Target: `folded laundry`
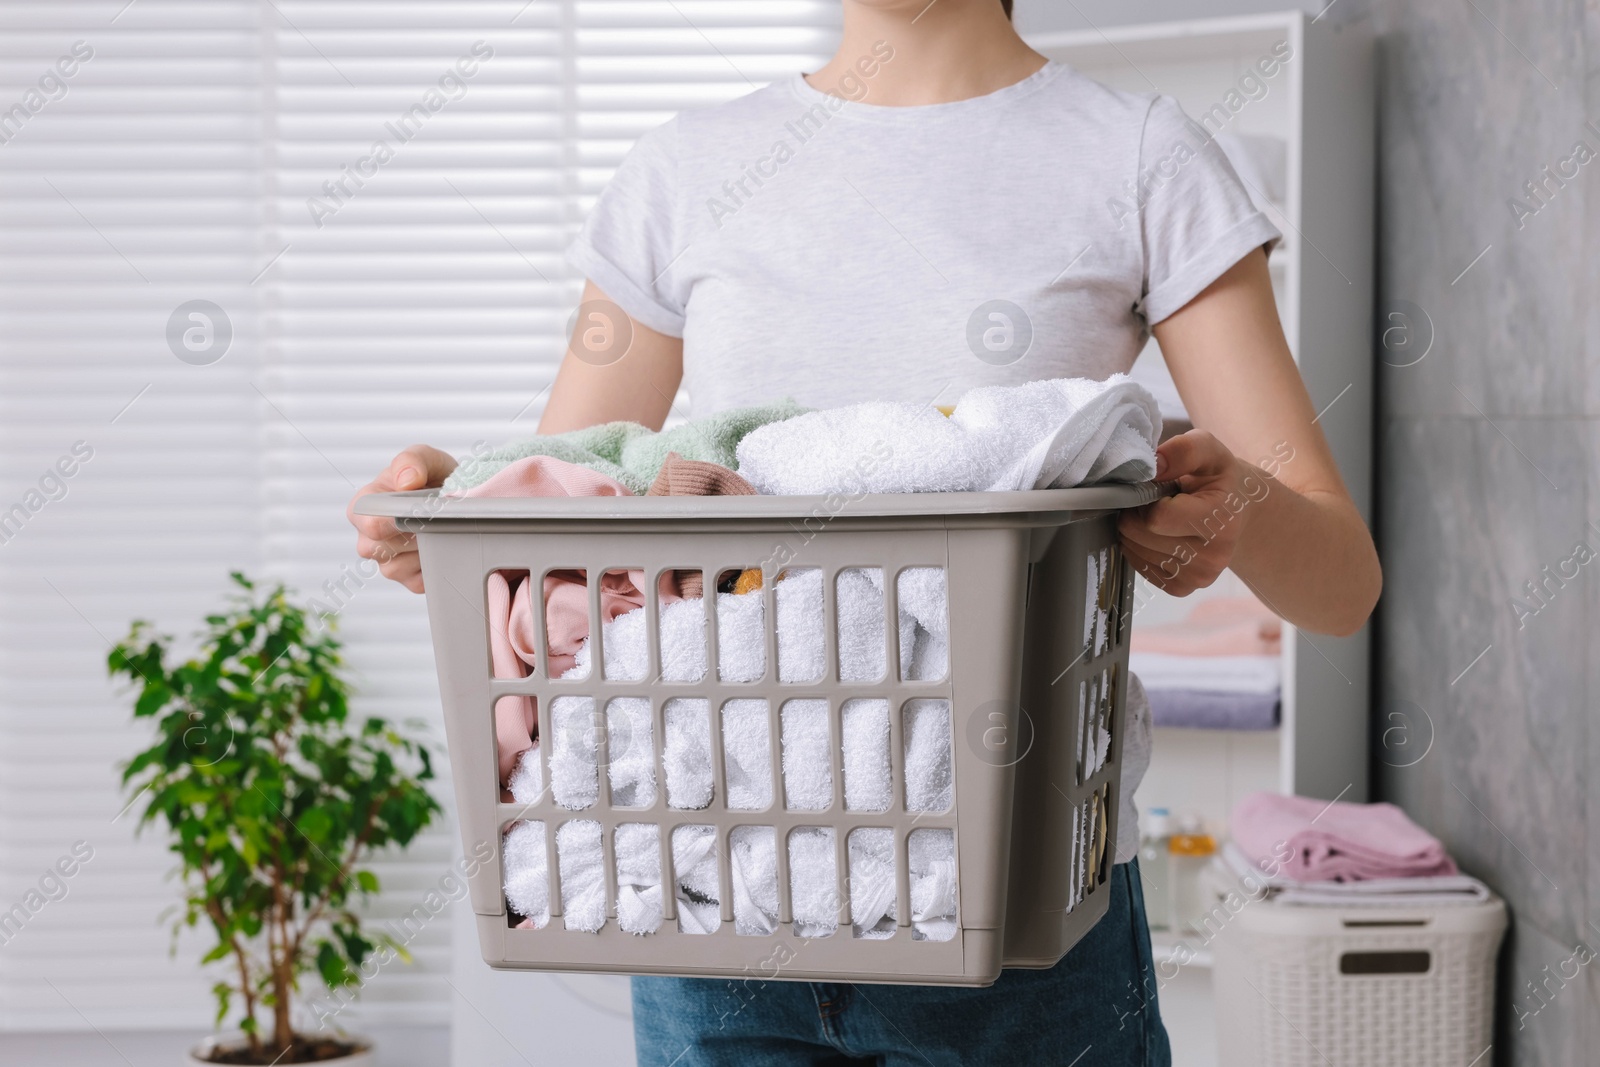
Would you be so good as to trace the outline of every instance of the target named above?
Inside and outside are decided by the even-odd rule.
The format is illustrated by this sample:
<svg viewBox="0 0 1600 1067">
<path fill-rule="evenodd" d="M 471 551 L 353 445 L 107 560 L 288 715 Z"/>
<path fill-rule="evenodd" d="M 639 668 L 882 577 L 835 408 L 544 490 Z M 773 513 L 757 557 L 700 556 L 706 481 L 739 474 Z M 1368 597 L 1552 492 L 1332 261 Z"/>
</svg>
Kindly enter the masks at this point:
<svg viewBox="0 0 1600 1067">
<path fill-rule="evenodd" d="M 1154 448 L 1162 421 L 1154 397 L 1123 374 L 1106 380 L 1060 379 L 974 389 L 963 395 L 948 418 L 933 407 L 911 403 L 870 402 L 803 414 L 752 430 L 737 446 L 737 470 L 764 494 L 804 494 L 1018 490 L 1068 486 L 1101 481 L 1142 481 L 1154 476 Z"/>
<path fill-rule="evenodd" d="M 1231 841 L 1223 846 L 1220 854 L 1227 871 L 1253 895 L 1260 895 L 1282 904 L 1391 907 L 1476 904 L 1491 899 L 1491 891 L 1481 880 L 1462 874 L 1378 879 L 1344 882 L 1325 881 L 1303 882 L 1279 876 L 1271 876 L 1257 866 Z"/>
<path fill-rule="evenodd" d="M 1454 875 L 1458 869 L 1439 841 L 1416 824 L 1399 808 L 1389 803 L 1359 804 L 1255 791 L 1241 799 L 1235 807 L 1230 824 L 1233 840 L 1245 857 L 1259 868 L 1298 882 L 1344 881 Z"/>
<path fill-rule="evenodd" d="M 1152 724 L 1159 727 L 1235 730 L 1273 730 L 1279 723 L 1280 695 L 1276 690 L 1270 693 L 1233 692 L 1185 689 L 1170 689 L 1154 687 L 1147 689 Z"/>
<path fill-rule="evenodd" d="M 683 459 L 705 461 L 736 469 L 736 445 L 752 430 L 772 422 L 791 418 L 809 410 L 787 399 L 772 404 L 733 409 L 693 420 L 659 433 L 633 422 L 613 422 L 561 434 L 543 435 L 497 447 L 463 462 L 444 483 L 446 493 L 480 485 L 513 462 L 531 457 L 550 457 L 590 469 L 626 486 L 631 493 L 642 495 L 650 489 L 669 453 L 677 452 Z M 579 493 L 565 493 L 559 495 L 592 495 Z"/>
<path fill-rule="evenodd" d="M 1179 621 L 1149 625 L 1137 624 L 1132 629 L 1130 648 L 1136 653 L 1143 652 L 1190 656 L 1228 656 L 1251 655 L 1275 656 L 1281 653 L 1282 621 L 1253 596 L 1230 597 L 1204 599 Z"/>
<path fill-rule="evenodd" d="M 1173 655 L 1153 652 L 1130 652 L 1129 670 L 1140 678 L 1148 692 L 1165 689 L 1231 694 L 1255 694 L 1276 697 L 1281 689 L 1282 659 L 1275 655 L 1208 656 Z"/>
<path fill-rule="evenodd" d="M 888 699 L 867 697 L 848 700 L 839 707 L 842 752 L 834 759 L 828 701 L 812 698 L 789 699 L 779 709 L 783 803 L 789 810 L 820 811 L 833 806 L 833 766 L 842 766 L 845 807 L 853 811 L 887 811 L 894 795 Z M 544 755 L 554 803 L 577 812 L 598 802 L 598 733 L 594 698 L 562 695 L 551 702 L 551 738 L 523 751 L 508 786 L 517 803 L 534 804 L 545 790 Z M 734 698 L 721 706 L 723 764 L 729 809 L 761 811 L 773 804 L 772 713 L 766 698 Z M 710 704 L 704 697 L 670 699 L 663 708 L 662 763 L 669 808 L 702 809 L 714 800 Z M 953 804 L 951 720 L 948 701 L 923 697 L 905 703 L 903 779 L 907 810 L 939 812 Z M 644 808 L 655 803 L 654 745 L 647 698 L 612 699 L 604 710 L 611 803 Z M 800 936 L 824 936 L 836 929 L 838 883 L 833 828 L 798 828 L 788 837 L 791 909 Z M 956 933 L 954 837 L 947 829 L 921 828 L 908 841 L 913 937 L 945 940 Z M 778 926 L 777 839 L 773 826 L 745 826 L 729 836 L 732 906 L 739 933 L 771 933 Z M 849 841 L 853 922 L 860 937 L 887 937 L 895 930 L 893 832 L 881 827 L 881 835 L 858 829 Z M 672 837 L 681 930 L 708 933 L 719 924 L 720 897 L 711 828 L 679 826 Z M 620 832 L 616 839 L 619 925 L 626 906 L 629 932 L 649 932 L 660 915 L 659 837 Z M 507 832 L 505 852 L 507 901 L 535 927 L 548 921 L 548 867 L 541 824 L 523 822 Z M 929 668 L 926 657 L 948 647 L 942 572 L 901 579 L 902 604 L 916 607 L 903 615 L 904 666 L 915 678 Z M 593 930 L 597 869 L 590 861 L 599 841 L 581 819 L 563 825 L 556 837 L 565 927 Z M 695 681 L 707 670 L 702 601 L 684 599 L 665 606 L 660 627 L 663 678 L 672 681 Z M 719 641 L 736 649 L 724 678 L 753 680 L 760 675 L 763 595 L 723 593 Z M 791 572 L 775 584 L 780 618 L 811 620 L 788 628 L 791 642 L 822 626 L 820 570 Z M 644 608 L 607 621 L 602 632 L 606 677 L 629 676 L 645 661 Z M 880 620 L 869 643 L 878 649 L 874 679 L 883 675 L 882 585 L 862 575 L 839 583 L 840 614 L 847 596 L 855 613 Z M 800 641 L 787 653 L 780 625 L 779 667 L 810 670 L 810 646 Z M 587 644 L 570 673 L 587 670 Z M 631 849 L 649 850 L 656 859 L 624 853 Z M 568 846 L 580 852 L 570 863 L 561 851 Z M 864 651 L 856 665 L 873 662 Z"/>
</svg>

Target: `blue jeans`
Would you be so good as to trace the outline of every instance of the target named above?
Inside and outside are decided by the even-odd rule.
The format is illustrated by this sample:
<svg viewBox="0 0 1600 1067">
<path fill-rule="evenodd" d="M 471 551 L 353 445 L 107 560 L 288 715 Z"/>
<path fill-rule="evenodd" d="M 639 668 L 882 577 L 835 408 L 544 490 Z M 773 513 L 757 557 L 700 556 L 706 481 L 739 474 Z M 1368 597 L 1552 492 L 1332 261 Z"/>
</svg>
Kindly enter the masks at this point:
<svg viewBox="0 0 1600 1067">
<path fill-rule="evenodd" d="M 1107 915 L 1053 968 L 1045 970 L 1006 969 L 992 987 L 981 989 L 926 986 L 669 978 L 633 978 L 634 1027 L 639 1067 L 842 1067 L 869 1064 L 885 1067 L 943 1067 L 951 1065 L 1170 1067 L 1170 1047 L 1157 1007 L 1155 973 L 1136 862 L 1114 866 L 1107 887 L 1110 897 Z"/>
</svg>

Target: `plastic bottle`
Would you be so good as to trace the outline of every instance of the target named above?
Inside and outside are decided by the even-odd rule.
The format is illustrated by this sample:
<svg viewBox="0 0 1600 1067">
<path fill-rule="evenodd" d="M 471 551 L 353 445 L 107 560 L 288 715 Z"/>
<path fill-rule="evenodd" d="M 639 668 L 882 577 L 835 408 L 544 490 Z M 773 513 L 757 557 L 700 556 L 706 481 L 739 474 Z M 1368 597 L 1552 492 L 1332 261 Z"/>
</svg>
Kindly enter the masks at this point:
<svg viewBox="0 0 1600 1067">
<path fill-rule="evenodd" d="M 1170 876 L 1172 895 L 1172 923 L 1178 930 L 1186 932 L 1203 932 L 1201 924 L 1209 909 L 1201 879 L 1201 872 L 1217 850 L 1216 838 L 1204 832 L 1198 816 L 1186 815 L 1179 820 L 1178 832 L 1169 836 Z"/>
<path fill-rule="evenodd" d="M 1149 808 L 1145 813 L 1139 852 L 1139 869 L 1148 925 L 1151 930 L 1168 930 L 1172 924 L 1172 907 L 1169 851 L 1170 817 L 1168 808 Z"/>
</svg>

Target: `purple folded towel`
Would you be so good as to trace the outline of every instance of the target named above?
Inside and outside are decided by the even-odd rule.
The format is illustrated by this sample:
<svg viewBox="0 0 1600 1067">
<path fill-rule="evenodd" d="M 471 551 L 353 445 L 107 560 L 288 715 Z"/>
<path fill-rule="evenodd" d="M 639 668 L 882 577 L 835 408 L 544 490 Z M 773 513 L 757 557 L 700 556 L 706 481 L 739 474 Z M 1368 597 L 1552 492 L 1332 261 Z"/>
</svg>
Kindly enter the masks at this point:
<svg viewBox="0 0 1600 1067">
<path fill-rule="evenodd" d="M 1147 689 L 1154 726 L 1230 730 L 1271 730 L 1279 724 L 1279 693 L 1239 693 L 1176 689 Z"/>
</svg>

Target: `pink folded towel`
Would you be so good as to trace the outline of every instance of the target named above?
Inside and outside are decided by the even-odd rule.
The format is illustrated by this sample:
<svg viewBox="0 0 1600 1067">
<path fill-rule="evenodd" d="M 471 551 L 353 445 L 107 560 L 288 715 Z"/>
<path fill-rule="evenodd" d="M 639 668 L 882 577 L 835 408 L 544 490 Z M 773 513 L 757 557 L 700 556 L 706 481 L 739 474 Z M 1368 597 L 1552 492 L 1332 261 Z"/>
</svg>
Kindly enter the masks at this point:
<svg viewBox="0 0 1600 1067">
<path fill-rule="evenodd" d="M 491 665 L 495 678 L 522 678 L 532 673 L 535 663 L 536 624 L 528 571 L 504 571 L 491 573 L 486 589 L 490 631 Z M 634 495 L 624 485 L 596 471 L 551 457 L 535 456 L 513 462 L 480 485 L 451 494 L 463 497 L 573 497 Z M 586 576 L 578 571 L 560 570 L 547 573 L 542 583 L 548 641 L 547 656 L 551 676 L 559 677 L 575 664 L 576 653 L 590 633 Z M 524 751 L 532 746 L 537 723 L 535 700 L 526 696 L 500 697 L 495 706 L 499 772 L 504 782 Z M 601 621 L 607 621 L 645 604 L 643 571 L 609 572 L 600 577 Z M 680 598 L 674 571 L 662 572 L 657 592 L 662 606 Z"/>
<path fill-rule="evenodd" d="M 1436 838 L 1415 824 L 1401 809 L 1389 803 L 1355 804 L 1257 791 L 1243 798 L 1234 808 L 1230 830 L 1234 844 L 1261 870 L 1299 881 L 1360 881 L 1372 879 L 1440 876 L 1458 874 L 1456 865 Z"/>
<path fill-rule="evenodd" d="M 1281 653 L 1282 621 L 1253 596 L 1210 598 L 1197 604 L 1184 619 L 1175 622 L 1134 626 L 1131 637 L 1132 651 L 1194 656 L 1277 655 Z"/>
</svg>

